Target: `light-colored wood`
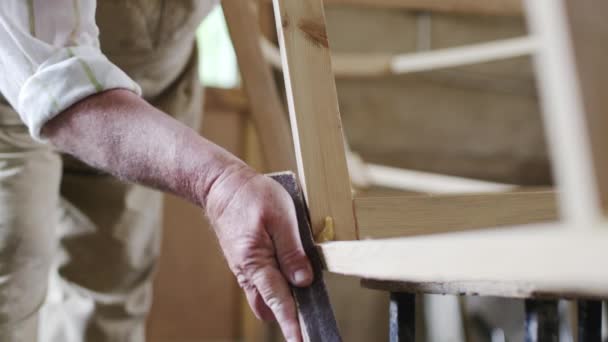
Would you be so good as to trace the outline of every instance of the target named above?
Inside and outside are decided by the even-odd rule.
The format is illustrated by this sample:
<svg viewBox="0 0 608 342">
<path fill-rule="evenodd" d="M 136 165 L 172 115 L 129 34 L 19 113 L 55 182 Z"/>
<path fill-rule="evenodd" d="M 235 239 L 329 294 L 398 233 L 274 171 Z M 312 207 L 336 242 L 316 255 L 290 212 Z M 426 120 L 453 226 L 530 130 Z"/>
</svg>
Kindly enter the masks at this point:
<svg viewBox="0 0 608 342">
<path fill-rule="evenodd" d="M 300 179 L 308 202 L 313 232 L 317 234 L 322 231 L 327 217 L 332 217 L 334 225 L 335 237 L 340 240 L 351 240 L 357 238 L 351 198 L 351 189 L 345 154 L 345 150 L 334 77 L 332 72 L 328 39 L 326 31 L 323 4 L 321 0 L 275 0 L 274 4 L 279 42 L 282 50 L 282 58 L 286 89 Z"/>
<path fill-rule="evenodd" d="M 530 297 L 544 295 L 551 295 L 563 297 L 595 297 L 608 298 L 608 269 L 605 265 L 606 246 L 608 242 L 608 229 L 585 230 L 554 224 L 514 227 L 491 231 L 454 233 L 431 236 L 401 238 L 395 239 L 329 242 L 319 245 L 327 270 L 331 272 L 371 279 L 409 283 L 418 291 L 439 293 L 518 297 Z"/>
<path fill-rule="evenodd" d="M 435 194 L 444 194 L 489 193 L 502 192 L 515 190 L 517 186 L 510 184 L 499 183 L 467 178 L 392 167 L 389 166 L 367 163 L 355 153 L 349 152 L 347 158 L 352 182 L 355 187 L 368 188 L 372 186 L 395 189 L 412 192 Z"/>
<path fill-rule="evenodd" d="M 206 87 L 205 92 L 204 101 L 205 111 L 216 111 L 223 112 L 230 111 L 240 113 L 246 113 L 249 109 L 249 103 L 247 97 L 242 89 L 238 88 L 224 88 Z"/>
<path fill-rule="evenodd" d="M 336 77 L 347 78 L 374 77 L 403 74 L 464 66 L 529 55 L 534 52 L 536 44 L 534 39 L 530 37 L 520 37 L 463 46 L 413 53 L 391 55 L 387 54 L 373 54 L 339 53 L 332 54 L 333 71 Z M 265 57 L 270 64 L 277 68 L 281 68 L 280 54 L 277 48 L 263 37 L 261 43 L 261 48 Z"/>
<path fill-rule="evenodd" d="M 514 16 L 522 14 L 522 0 L 486 0 L 482 1 L 478 0 L 325 0 L 326 5 L 353 5 L 388 8 L 397 8 L 413 10 L 433 11 L 455 13 L 459 13 L 497 15 L 505 15 Z"/>
<path fill-rule="evenodd" d="M 574 57 L 582 95 L 583 109 L 585 113 L 590 140 L 593 163 L 600 200 L 605 216 L 608 210 L 608 156 L 607 152 L 608 146 L 608 136 L 605 132 L 608 128 L 608 99 L 603 90 L 608 89 L 608 63 L 608 21 L 605 14 L 608 13 L 608 1 L 577 0 L 575 1 L 566 1 L 566 5 L 569 31 L 574 52 Z"/>
<path fill-rule="evenodd" d="M 348 5 L 363 6 L 381 8 L 389 8 L 413 10 L 431 11 L 466 14 L 501 15 L 506 16 L 518 16 L 522 14 L 522 0 L 423 0 L 324 0 L 325 5 L 329 6 L 340 5 Z"/>
<path fill-rule="evenodd" d="M 250 103 L 252 118 L 258 132 L 265 156 L 265 161 L 269 171 L 295 170 L 295 163 L 294 152 L 289 132 L 289 126 L 285 112 L 281 103 L 278 91 L 269 66 L 265 61 L 258 43 L 261 35 L 255 11 L 252 2 L 240 0 L 222 0 L 222 5 L 239 64 L 244 86 Z"/>
<path fill-rule="evenodd" d="M 354 202 L 355 212 L 361 239 L 372 238 L 378 239 L 404 236 L 421 235 L 514 225 L 557 220 L 555 192 L 548 191 L 517 191 L 502 193 L 492 193 L 457 195 L 417 195 L 386 197 L 363 197 L 355 198 Z"/>
<path fill-rule="evenodd" d="M 598 193 L 591 161 L 592 161 L 584 108 L 579 79 L 575 68 L 564 5 L 565 0 L 527 0 L 527 17 L 532 31 L 537 38 L 538 49 L 535 56 L 536 70 L 543 107 L 543 117 L 553 164 L 553 170 L 560 194 L 560 214 L 564 219 L 572 222 L 572 227 L 583 229 L 594 226 L 594 223 L 602 219 Z M 592 69 L 591 72 L 601 73 L 600 69 Z M 597 89 L 587 89 L 587 91 L 600 91 Z"/>
</svg>

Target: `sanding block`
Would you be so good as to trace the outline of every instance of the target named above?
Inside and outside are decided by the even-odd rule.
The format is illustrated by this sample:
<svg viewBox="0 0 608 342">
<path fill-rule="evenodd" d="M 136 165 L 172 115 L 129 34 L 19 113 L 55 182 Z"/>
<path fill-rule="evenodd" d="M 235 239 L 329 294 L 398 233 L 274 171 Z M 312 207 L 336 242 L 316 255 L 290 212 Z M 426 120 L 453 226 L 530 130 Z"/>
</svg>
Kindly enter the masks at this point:
<svg viewBox="0 0 608 342">
<path fill-rule="evenodd" d="M 284 187 L 292 198 L 296 212 L 300 236 L 303 247 L 311 263 L 314 274 L 314 282 L 308 287 L 304 288 L 292 287 L 292 291 L 297 307 L 304 341 L 319 342 L 342 342 L 323 277 L 323 262 L 313 239 L 308 210 L 304 197 L 296 176 L 291 172 L 281 172 L 267 175 Z"/>
</svg>

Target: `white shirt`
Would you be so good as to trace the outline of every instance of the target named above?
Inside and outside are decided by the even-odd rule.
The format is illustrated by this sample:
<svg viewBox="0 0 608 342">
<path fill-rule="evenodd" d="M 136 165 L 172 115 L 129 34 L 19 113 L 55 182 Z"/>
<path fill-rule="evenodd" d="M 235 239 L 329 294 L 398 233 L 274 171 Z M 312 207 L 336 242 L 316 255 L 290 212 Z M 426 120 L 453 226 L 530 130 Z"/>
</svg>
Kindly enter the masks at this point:
<svg viewBox="0 0 608 342">
<path fill-rule="evenodd" d="M 109 61 L 102 53 L 99 46 L 99 31 L 95 23 L 96 0 L 0 0 L 0 91 L 20 116 L 34 138 L 42 141 L 40 130 L 46 122 L 73 104 L 86 97 L 109 89 L 124 88 L 141 95 L 141 88 L 120 69 Z"/>
</svg>

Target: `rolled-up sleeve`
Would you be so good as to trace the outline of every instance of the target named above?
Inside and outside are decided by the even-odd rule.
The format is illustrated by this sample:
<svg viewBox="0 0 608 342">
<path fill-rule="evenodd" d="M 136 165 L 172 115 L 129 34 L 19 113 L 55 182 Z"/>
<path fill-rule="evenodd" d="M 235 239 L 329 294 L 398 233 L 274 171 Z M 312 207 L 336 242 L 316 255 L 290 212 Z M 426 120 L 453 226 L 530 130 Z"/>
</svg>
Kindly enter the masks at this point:
<svg viewBox="0 0 608 342">
<path fill-rule="evenodd" d="M 75 103 L 91 95 L 107 90 L 119 88 L 128 89 L 141 96 L 141 88 L 120 69 L 108 60 L 99 48 L 98 29 L 95 23 L 96 0 L 0 0 L 0 91 L 18 113 L 34 138 L 43 141 L 40 132 L 46 122 Z"/>
</svg>

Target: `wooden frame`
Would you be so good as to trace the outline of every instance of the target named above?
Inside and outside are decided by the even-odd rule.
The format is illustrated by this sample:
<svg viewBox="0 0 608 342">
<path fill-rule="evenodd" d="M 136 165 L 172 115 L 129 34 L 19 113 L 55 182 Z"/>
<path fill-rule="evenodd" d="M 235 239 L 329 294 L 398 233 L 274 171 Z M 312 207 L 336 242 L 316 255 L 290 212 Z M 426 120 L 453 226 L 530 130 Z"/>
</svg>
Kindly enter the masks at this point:
<svg viewBox="0 0 608 342">
<path fill-rule="evenodd" d="M 453 47 L 425 52 L 398 54 L 394 55 L 386 54 L 362 54 L 350 53 L 332 54 L 333 72 L 336 78 L 357 78 L 385 76 L 427 71 L 442 68 L 449 68 L 498 60 L 530 55 L 535 51 L 536 43 L 531 37 L 519 37 L 490 42 L 481 43 L 460 47 Z M 261 39 L 261 45 L 262 51 L 266 59 L 276 68 L 281 69 L 282 65 L 280 53 L 276 47 L 266 39 Z"/>
<path fill-rule="evenodd" d="M 519 191 L 500 193 L 466 194 L 462 195 L 421 195 L 386 197 L 355 197 L 353 201 L 355 214 L 361 239 L 379 239 L 419 235 L 424 235 L 522 224 L 555 221 L 557 217 L 555 192 L 548 190 L 539 190 L 537 191 Z"/>
<path fill-rule="evenodd" d="M 328 39 L 326 30 L 323 3 L 319 1 L 287 1 L 279 0 L 274 2 L 279 42 L 283 52 L 282 57 L 287 98 L 298 165 L 298 173 L 308 202 L 313 232 L 318 235 L 325 230 L 333 230 L 337 239 L 350 240 L 357 238 L 356 226 L 351 203 L 351 188 L 347 166 L 341 123 L 338 107 L 335 80 L 332 73 Z"/>
<path fill-rule="evenodd" d="M 523 13 L 521 0 L 489 0 L 485 1 L 471 0 L 323 0 L 324 4 L 328 6 L 345 5 L 363 6 L 374 8 L 390 8 L 423 11 L 431 11 L 451 13 L 492 15 L 509 16 L 519 16 Z M 272 1 L 270 0 L 260 0 L 263 1 Z"/>
<path fill-rule="evenodd" d="M 605 62 L 594 49 L 606 45 L 607 32 L 598 11 L 589 5 L 589 0 L 551 0 L 526 0 L 527 16 L 534 34 L 536 68 L 558 190 L 522 191 L 492 194 L 440 195 L 422 195 L 373 198 L 352 196 L 329 45 L 325 25 L 324 4 L 323 0 L 274 0 L 279 44 L 299 176 L 308 202 L 314 233 L 332 241 L 319 244 L 328 271 L 370 278 L 369 282 L 405 284 L 416 291 L 525 297 L 543 295 L 608 298 L 608 270 L 588 267 L 601 259 L 608 240 L 602 206 L 608 203 L 608 159 L 600 148 L 605 145 L 601 129 L 606 128 L 606 115 L 601 114 L 608 106 L 605 97 L 592 90 L 608 87 L 608 76 L 593 70 L 603 70 Z M 507 226 L 500 230 L 435 234 L 500 226 Z M 405 4 L 414 2 L 385 0 L 375 4 Z M 564 220 L 551 224 L 530 224 L 559 218 Z M 335 3 L 370 3 L 365 0 L 335 1 Z M 472 2 L 445 0 L 440 4 L 463 4 Z M 485 7 L 499 1 L 484 2 Z M 430 6 L 440 2 L 424 2 Z"/>
</svg>

